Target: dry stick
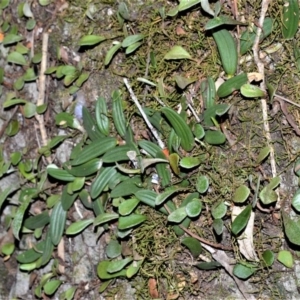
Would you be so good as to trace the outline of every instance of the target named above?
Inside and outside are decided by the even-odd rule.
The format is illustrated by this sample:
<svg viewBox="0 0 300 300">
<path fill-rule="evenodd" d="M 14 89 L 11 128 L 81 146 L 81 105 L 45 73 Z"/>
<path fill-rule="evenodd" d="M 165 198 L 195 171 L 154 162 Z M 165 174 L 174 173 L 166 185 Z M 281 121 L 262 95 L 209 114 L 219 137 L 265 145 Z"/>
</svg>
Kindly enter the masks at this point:
<svg viewBox="0 0 300 300">
<path fill-rule="evenodd" d="M 263 24 L 270 0 L 263 0 L 262 3 L 261 12 L 259 20 L 259 26 L 257 29 L 256 37 L 254 43 L 252 50 L 253 50 L 254 60 L 258 68 L 259 73 L 262 74 L 263 81 L 260 86 L 263 90 L 266 90 L 266 86 L 264 78 L 265 78 L 264 70 L 264 66 L 263 62 L 259 59 L 259 42 L 262 31 Z M 273 177 L 276 177 L 277 174 L 274 150 L 270 133 L 270 128 L 268 120 L 267 104 L 266 99 L 261 99 L 262 112 L 264 128 L 265 133 L 268 145 L 270 148 L 270 162 L 272 174 Z M 280 202 L 279 195 L 277 192 L 278 196 L 278 200 L 276 208 L 280 208 Z"/>
<path fill-rule="evenodd" d="M 123 78 L 123 80 L 130 94 L 131 98 L 132 99 L 139 110 L 148 127 L 157 141 L 161 149 L 164 149 L 165 147 L 164 143 L 163 142 L 160 138 L 157 132 L 148 119 L 147 115 L 144 112 L 140 104 L 131 87 L 127 79 L 128 78 Z"/>
<path fill-rule="evenodd" d="M 41 67 L 39 79 L 39 95 L 37 101 L 37 106 L 43 105 L 44 103 L 45 90 L 46 82 L 46 77 L 45 72 L 47 65 L 48 40 L 48 33 L 45 32 L 43 35 L 42 46 L 42 54 Z M 44 120 L 44 118 L 42 114 L 36 114 L 36 118 L 38 122 L 42 140 L 42 146 L 48 145 L 47 144 L 47 135 Z M 51 163 L 51 159 L 52 158 L 48 157 L 46 158 L 48 163 Z"/>
</svg>

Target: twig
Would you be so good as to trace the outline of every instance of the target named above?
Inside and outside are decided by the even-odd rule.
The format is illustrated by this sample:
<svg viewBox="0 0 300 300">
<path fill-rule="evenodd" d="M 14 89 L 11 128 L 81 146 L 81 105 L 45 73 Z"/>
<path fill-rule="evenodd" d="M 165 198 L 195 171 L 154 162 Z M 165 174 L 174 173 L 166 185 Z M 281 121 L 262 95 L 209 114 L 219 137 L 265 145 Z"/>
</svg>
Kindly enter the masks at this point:
<svg viewBox="0 0 300 300">
<path fill-rule="evenodd" d="M 257 29 L 256 37 L 254 42 L 253 49 L 252 47 L 255 62 L 258 68 L 259 73 L 261 74 L 263 79 L 265 78 L 264 70 L 264 66 L 263 62 L 259 59 L 259 45 L 260 37 L 262 32 L 262 28 L 265 17 L 269 4 L 271 0 L 263 0 L 262 3 L 261 12 L 259 20 L 259 25 Z M 268 116 L 267 105 L 266 99 L 261 99 L 262 112 L 264 128 L 265 133 L 268 145 L 270 148 L 270 162 L 272 174 L 273 177 L 276 177 L 277 174 L 274 150 L 270 133 L 270 128 L 268 120 Z M 264 90 L 266 90 L 265 80 L 263 80 L 259 86 Z M 278 200 L 277 204 L 280 204 L 279 193 L 278 193 Z"/>
<path fill-rule="evenodd" d="M 160 148 L 164 150 L 165 146 L 163 142 L 160 138 L 157 132 L 148 119 L 147 115 L 144 112 L 140 104 L 131 87 L 127 79 L 125 78 L 123 78 L 123 80 L 130 94 L 131 98 L 132 99 L 139 110 L 148 127 L 157 141 Z"/>
<path fill-rule="evenodd" d="M 44 103 L 45 89 L 46 83 L 46 77 L 45 72 L 47 65 L 48 42 L 48 33 L 44 32 L 43 36 L 42 47 L 42 54 L 41 67 L 39 79 L 39 95 L 37 101 L 37 106 L 43 105 Z M 43 115 L 37 114 L 36 114 L 36 118 L 38 122 L 42 140 L 42 146 L 48 145 L 47 144 L 47 136 Z M 51 164 L 51 159 L 50 157 L 46 157 L 47 162 Z"/>
</svg>

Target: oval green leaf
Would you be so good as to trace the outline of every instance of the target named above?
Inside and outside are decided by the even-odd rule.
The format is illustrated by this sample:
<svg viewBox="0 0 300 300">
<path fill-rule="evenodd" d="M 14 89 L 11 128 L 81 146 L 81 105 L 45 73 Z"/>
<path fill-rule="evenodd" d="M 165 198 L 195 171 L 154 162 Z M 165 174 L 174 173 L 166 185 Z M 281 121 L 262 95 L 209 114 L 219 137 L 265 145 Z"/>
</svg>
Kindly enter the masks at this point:
<svg viewBox="0 0 300 300">
<path fill-rule="evenodd" d="M 250 217 L 252 209 L 252 205 L 250 204 L 245 207 L 245 208 L 235 219 L 232 224 L 232 226 L 231 230 L 234 235 L 238 235 L 246 226 Z"/>
<path fill-rule="evenodd" d="M 128 216 L 120 217 L 119 220 L 118 229 L 121 230 L 125 230 L 131 228 L 140 224 L 146 220 L 147 219 L 145 215 L 136 214 L 132 214 Z"/>
<path fill-rule="evenodd" d="M 233 196 L 233 202 L 238 203 L 242 203 L 246 201 L 250 194 L 250 190 L 247 186 L 243 185 L 239 186 L 241 187 L 238 187 Z"/>
<path fill-rule="evenodd" d="M 202 246 L 200 242 L 196 239 L 192 237 L 186 237 L 181 240 L 181 244 L 182 244 L 187 247 L 190 251 L 192 255 L 195 259 L 201 254 L 202 250 Z"/>
<path fill-rule="evenodd" d="M 94 222 L 94 219 L 85 219 L 87 220 L 82 220 L 72 223 L 66 230 L 66 234 L 69 235 L 74 235 L 79 233 L 85 229 L 87 227 Z"/>
</svg>

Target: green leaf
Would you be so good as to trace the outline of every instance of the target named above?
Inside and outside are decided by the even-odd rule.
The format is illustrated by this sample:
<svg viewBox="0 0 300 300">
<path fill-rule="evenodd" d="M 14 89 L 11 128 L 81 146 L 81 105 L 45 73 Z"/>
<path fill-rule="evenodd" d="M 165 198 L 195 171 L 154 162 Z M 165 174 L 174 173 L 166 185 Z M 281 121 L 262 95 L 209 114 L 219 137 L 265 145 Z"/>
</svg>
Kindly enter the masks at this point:
<svg viewBox="0 0 300 300">
<path fill-rule="evenodd" d="M 180 223 L 187 217 L 186 207 L 182 207 L 178 208 L 172 212 L 171 213 L 168 217 L 168 220 L 169 222 Z"/>
<path fill-rule="evenodd" d="M 224 227 L 224 223 L 222 219 L 214 219 L 213 224 L 213 228 L 217 235 L 221 235 L 223 232 Z"/>
<path fill-rule="evenodd" d="M 142 34 L 138 34 L 134 35 L 131 35 L 125 38 L 122 43 L 122 47 L 125 48 L 140 41 L 144 38 L 144 35 Z"/>
<path fill-rule="evenodd" d="M 113 273 L 111 274 L 107 272 L 107 269 L 110 264 L 110 261 L 104 260 L 99 263 L 97 267 L 97 274 L 99 278 L 103 280 L 107 280 L 112 278 L 121 277 L 125 277 L 126 275 L 126 270 L 124 269 L 118 272 Z"/>
<path fill-rule="evenodd" d="M 186 237 L 181 240 L 181 244 L 182 244 L 187 247 L 190 251 L 192 255 L 196 260 L 201 253 L 202 251 L 202 246 L 200 242 L 196 239 L 192 237 Z"/>
<path fill-rule="evenodd" d="M 121 93 L 119 90 L 112 92 L 112 115 L 117 132 L 123 137 L 125 136 L 126 132 L 126 126 L 127 128 L 125 116 L 123 110 L 122 104 Z"/>
<path fill-rule="evenodd" d="M 196 198 L 194 199 L 185 206 L 187 207 L 185 207 L 187 215 L 192 218 L 195 217 L 196 217 L 201 213 L 202 207 L 202 202 L 198 199 Z"/>
<path fill-rule="evenodd" d="M 100 139 L 104 137 L 99 130 L 96 123 L 92 117 L 88 110 L 84 105 L 82 109 L 83 123 L 84 129 L 85 129 L 89 137 L 92 141 Z"/>
<path fill-rule="evenodd" d="M 90 144 L 86 145 L 76 158 L 72 161 L 72 166 L 74 166 L 82 164 L 87 162 L 95 158 L 100 156 L 106 152 L 108 152 L 112 149 L 117 145 L 117 140 L 116 138 L 108 137 L 104 137 L 106 138 L 99 139 L 95 141 L 92 141 Z"/>
<path fill-rule="evenodd" d="M 14 51 L 14 52 L 9 53 L 7 57 L 7 62 L 8 62 L 20 65 L 25 65 L 23 66 L 27 65 L 27 63 L 23 55 L 18 52 Z"/>
<path fill-rule="evenodd" d="M 9 194 L 10 194 L 20 188 L 15 189 L 17 188 L 16 187 L 10 186 L 5 189 L 0 191 L 0 210 L 4 202 L 7 198 Z"/>
<path fill-rule="evenodd" d="M 33 30 L 36 25 L 36 21 L 33 19 L 29 19 L 28 21 L 27 19 L 26 25 L 27 26 L 25 26 L 28 31 L 29 31 Z"/>
<path fill-rule="evenodd" d="M 59 180 L 70 182 L 74 180 L 75 178 L 74 176 L 70 174 L 65 170 L 60 169 L 54 164 L 49 164 L 47 167 L 47 173 L 52 177 Z"/>
<path fill-rule="evenodd" d="M 2 245 L 1 250 L 2 254 L 7 255 L 5 256 L 10 256 L 14 251 L 15 247 L 14 243 L 6 243 Z"/>
<path fill-rule="evenodd" d="M 190 128 L 184 119 L 176 112 L 172 109 L 167 107 L 163 107 L 161 110 L 171 124 L 176 133 L 181 140 L 181 144 L 182 148 L 186 151 L 190 151 L 193 149 L 194 145 L 194 137 L 192 132 Z"/>
<path fill-rule="evenodd" d="M 236 264 L 233 269 L 233 274 L 237 277 L 241 279 L 246 279 L 253 275 L 256 271 L 257 269 L 254 267 L 248 266 L 241 264 Z"/>
<path fill-rule="evenodd" d="M 7 100 L 3 103 L 3 108 L 8 108 L 15 105 L 20 104 L 26 104 L 27 102 L 27 101 L 23 99 L 18 99 L 15 98 Z"/>
<path fill-rule="evenodd" d="M 195 157 L 185 157 L 180 160 L 180 166 L 187 169 L 193 168 L 197 166 L 201 163 L 201 160 L 199 158 Z"/>
<path fill-rule="evenodd" d="M 95 218 L 94 222 L 94 226 L 98 226 L 99 225 L 104 224 L 111 221 L 119 218 L 119 215 L 115 213 L 103 213 L 99 215 Z"/>
<path fill-rule="evenodd" d="M 242 203 L 246 201 L 250 194 L 250 190 L 247 186 L 243 185 L 239 186 L 241 187 L 238 187 L 233 196 L 233 202 L 238 203 Z"/>
<path fill-rule="evenodd" d="M 297 212 L 300 212 L 300 189 L 298 189 L 295 193 L 292 199 L 292 205 Z"/>
<path fill-rule="evenodd" d="M 31 201 L 32 197 L 25 197 L 25 199 L 18 208 L 15 214 L 14 219 L 12 223 L 12 229 L 14 237 L 19 240 L 20 239 L 19 234 L 23 221 L 25 213 Z"/>
<path fill-rule="evenodd" d="M 220 26 L 223 25 L 244 25 L 244 23 L 237 21 L 226 15 L 222 15 L 218 17 L 216 17 L 208 21 L 205 26 L 205 30 L 209 30 Z"/>
<path fill-rule="evenodd" d="M 115 273 L 120 271 L 125 268 L 126 265 L 130 263 L 133 259 L 132 257 L 126 257 L 126 258 L 121 260 L 111 261 L 107 267 L 106 271 L 109 273 Z"/>
<path fill-rule="evenodd" d="M 232 224 L 232 226 L 231 230 L 234 235 L 238 235 L 246 226 L 250 217 L 252 209 L 252 205 L 250 204 L 245 207 L 245 208 L 235 219 Z"/>
<path fill-rule="evenodd" d="M 106 254 L 108 258 L 115 258 L 121 255 L 122 251 L 122 247 L 120 243 L 116 240 L 111 240 L 108 244 L 106 248 Z"/>
<path fill-rule="evenodd" d="M 293 244 L 300 246 L 300 233 L 299 235 L 300 229 L 300 221 L 299 219 L 295 220 L 293 220 L 283 211 L 282 210 L 282 215 L 284 227 L 284 231 L 289 241 Z"/>
<path fill-rule="evenodd" d="M 32 118 L 36 113 L 36 105 L 34 103 L 28 102 L 27 102 L 24 107 L 24 116 L 27 118 Z"/>
<path fill-rule="evenodd" d="M 280 181 L 280 177 L 278 176 L 273 178 L 272 178 L 269 184 L 263 188 L 259 194 L 259 197 L 260 199 L 265 205 L 270 204 L 277 201 L 278 197 L 277 193 L 273 190 L 279 185 Z"/>
<path fill-rule="evenodd" d="M 67 228 L 65 233 L 68 235 L 74 235 L 79 233 L 85 229 L 87 227 L 94 222 L 94 219 L 88 219 L 84 220 L 81 220 L 73 223 Z"/>
<path fill-rule="evenodd" d="M 282 21 L 282 33 L 284 38 L 287 39 L 292 39 L 295 35 L 298 29 L 299 23 L 299 5 L 298 0 L 286 0 L 283 6 Z"/>
<path fill-rule="evenodd" d="M 217 91 L 217 95 L 221 98 L 226 97 L 230 95 L 235 91 L 240 89 L 243 85 L 247 83 L 248 79 L 248 77 L 246 73 L 242 73 L 238 75 L 228 79 L 228 80 L 221 84 Z"/>
<path fill-rule="evenodd" d="M 61 285 L 62 281 L 58 280 L 51 280 L 47 282 L 43 287 L 43 289 L 46 295 L 53 295 L 59 287 Z"/>
<path fill-rule="evenodd" d="M 219 130 L 208 130 L 205 132 L 205 136 L 204 138 L 205 142 L 206 142 L 211 145 L 220 145 L 225 143 L 226 139 L 225 135 Z"/>
<path fill-rule="evenodd" d="M 125 52 L 127 55 L 133 52 L 143 44 L 142 42 L 139 42 L 135 43 L 127 47 Z"/>
<path fill-rule="evenodd" d="M 136 273 L 137 275 L 137 273 L 142 265 L 143 261 L 144 260 L 139 260 L 141 261 L 135 261 L 127 268 L 126 273 L 126 277 L 128 278 L 132 278 Z"/>
<path fill-rule="evenodd" d="M 43 253 L 43 251 L 45 248 L 45 241 L 40 241 L 42 242 L 37 243 L 34 247 L 27 250 L 17 255 L 17 261 L 20 263 L 31 263 L 42 257 Z"/>
<path fill-rule="evenodd" d="M 214 219 L 219 219 L 223 218 L 226 214 L 227 210 L 227 206 L 225 204 L 223 200 L 221 200 L 212 206 L 211 212 Z"/>
<path fill-rule="evenodd" d="M 195 137 L 199 140 L 203 138 L 205 136 L 205 132 L 203 127 L 199 124 L 196 124 L 194 127 L 194 128 L 193 132 Z"/>
<path fill-rule="evenodd" d="M 92 46 L 101 42 L 105 40 L 106 40 L 106 38 L 102 36 L 96 35 L 86 35 L 81 38 L 79 42 L 79 46 Z"/>
<path fill-rule="evenodd" d="M 155 207 L 155 202 L 157 194 L 156 192 L 150 190 L 144 189 L 142 189 L 135 192 L 135 196 L 143 203 L 153 208 Z"/>
<path fill-rule="evenodd" d="M 118 43 L 114 45 L 114 46 L 110 48 L 106 54 L 104 62 L 105 66 L 107 66 L 111 61 L 114 56 L 121 47 L 122 45 L 121 43 L 117 42 Z"/>
<path fill-rule="evenodd" d="M 175 193 L 177 193 L 179 191 L 184 190 L 181 188 L 171 188 L 160 194 L 158 194 L 155 200 L 155 203 L 157 206 L 160 205 L 168 199 L 166 198 L 168 198 Z"/>
<path fill-rule="evenodd" d="M 207 177 L 203 175 L 198 177 L 196 185 L 196 189 L 199 193 L 203 194 L 204 193 L 208 190 L 209 185 L 209 181 Z"/>
<path fill-rule="evenodd" d="M 193 6 L 197 5 L 197 4 L 201 3 L 201 0 L 181 0 L 179 5 L 178 6 L 178 11 L 182 11 L 188 9 Z"/>
<path fill-rule="evenodd" d="M 10 33 L 6 34 L 2 42 L 3 45 L 5 46 L 13 44 L 18 42 L 24 39 L 23 38 L 22 36 Z"/>
<path fill-rule="evenodd" d="M 259 154 L 257 158 L 257 163 L 259 164 L 265 159 L 266 159 L 269 154 L 271 149 L 270 146 L 267 146 L 261 149 Z"/>
<path fill-rule="evenodd" d="M 68 165 L 66 169 L 71 175 L 78 177 L 81 176 L 89 176 L 95 173 L 101 169 L 102 165 L 103 164 L 101 159 L 97 158 L 95 158 L 83 164 L 76 166 L 71 167 L 71 169 Z"/>
<path fill-rule="evenodd" d="M 242 85 L 240 89 L 241 93 L 244 97 L 251 98 L 257 98 L 266 97 L 265 92 L 258 87 L 254 85 L 248 83 L 243 85 Z"/>
<path fill-rule="evenodd" d="M 120 215 L 125 216 L 131 213 L 136 208 L 140 201 L 136 198 L 131 198 L 133 199 L 129 199 L 122 202 L 118 208 L 118 211 Z"/>
<path fill-rule="evenodd" d="M 119 218 L 118 229 L 121 230 L 125 230 L 131 228 L 140 224 L 146 220 L 147 219 L 145 215 L 135 214 L 130 214 L 132 215 L 121 217 Z"/>
<path fill-rule="evenodd" d="M 179 75 L 176 75 L 175 78 L 176 84 L 177 84 L 179 88 L 183 90 L 184 89 L 189 85 L 194 82 L 195 82 L 196 79 L 192 79 L 183 77 Z"/>
<path fill-rule="evenodd" d="M 101 133 L 108 137 L 109 134 L 109 122 L 107 109 L 107 105 L 105 100 L 103 97 L 99 97 L 96 102 L 96 107 L 95 114 L 98 127 Z"/>
<path fill-rule="evenodd" d="M 92 198 L 94 199 L 98 197 L 102 192 L 103 190 L 108 184 L 110 180 L 116 173 L 116 172 L 115 168 L 111 167 L 107 168 L 102 168 L 94 181 L 91 186 L 91 191 L 90 193 Z"/>
<path fill-rule="evenodd" d="M 285 250 L 281 250 L 280 252 L 279 250 L 278 256 L 277 258 L 279 262 L 280 262 L 284 265 L 289 268 L 292 268 L 294 263 L 293 257 L 290 251 Z"/>
<path fill-rule="evenodd" d="M 123 181 L 113 188 L 113 189 L 110 196 L 112 197 L 110 198 L 116 198 L 128 196 L 132 195 L 140 189 L 141 189 L 142 185 L 141 177 L 138 175 L 127 179 Z M 114 180 L 114 178 L 111 179 Z"/>
<path fill-rule="evenodd" d="M 275 258 L 274 253 L 270 250 L 265 250 L 262 255 L 263 263 L 268 267 L 272 266 L 273 263 Z"/>
<path fill-rule="evenodd" d="M 50 219 L 48 211 L 47 210 L 43 212 L 34 216 L 27 218 L 24 222 L 24 226 L 29 229 L 34 230 L 38 228 L 42 228 L 50 222 Z"/>
<path fill-rule="evenodd" d="M 60 241 L 62 237 L 64 231 L 66 220 L 67 215 L 67 211 L 64 210 L 61 202 L 57 202 L 54 207 L 51 214 L 50 219 L 50 228 L 49 230 L 51 238 L 52 243 L 56 246 Z"/>
<path fill-rule="evenodd" d="M 170 60 L 187 59 L 192 59 L 191 55 L 182 47 L 177 45 L 173 47 L 172 48 L 166 55 L 165 53 L 164 59 L 166 60 Z"/>
</svg>

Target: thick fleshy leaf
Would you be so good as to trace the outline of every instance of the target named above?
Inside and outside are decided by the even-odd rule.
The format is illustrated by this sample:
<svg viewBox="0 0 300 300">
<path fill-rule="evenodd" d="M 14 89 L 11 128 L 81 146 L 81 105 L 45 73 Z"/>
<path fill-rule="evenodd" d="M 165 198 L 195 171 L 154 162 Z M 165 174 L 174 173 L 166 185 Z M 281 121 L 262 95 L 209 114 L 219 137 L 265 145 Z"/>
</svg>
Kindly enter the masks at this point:
<svg viewBox="0 0 300 300">
<path fill-rule="evenodd" d="M 100 279 L 106 280 L 118 277 L 125 277 L 126 275 L 126 269 L 120 270 L 122 271 L 116 272 L 111 274 L 107 272 L 107 269 L 110 264 L 110 261 L 106 260 L 104 260 L 99 263 L 97 267 L 97 274 Z"/>
<path fill-rule="evenodd" d="M 248 278 L 256 272 L 256 268 L 253 266 L 248 266 L 241 264 L 236 264 L 233 269 L 233 274 L 237 277 L 241 279 L 246 279 Z"/>
<path fill-rule="evenodd" d="M 245 97 L 250 98 L 258 98 L 263 97 L 265 96 L 265 92 L 258 87 L 254 85 L 247 83 L 242 86 L 240 90 L 242 95 Z"/>
<path fill-rule="evenodd" d="M 66 234 L 69 235 L 74 235 L 79 233 L 85 229 L 87 227 L 94 222 L 94 219 L 85 219 L 87 220 L 82 220 L 72 223 L 66 230 Z"/>
<path fill-rule="evenodd" d="M 43 289 L 46 295 L 53 295 L 57 289 L 58 289 L 62 282 L 61 280 L 51 280 L 47 282 L 43 287 Z"/>
<path fill-rule="evenodd" d="M 120 217 L 119 220 L 118 229 L 121 230 L 125 230 L 131 228 L 140 224 L 146 220 L 148 218 L 144 215 L 136 214 L 131 214 L 131 215 L 123 217 Z"/>
<path fill-rule="evenodd" d="M 200 201 L 201 200 L 196 198 L 194 199 L 186 205 L 186 212 L 189 217 L 194 218 L 192 217 L 196 217 L 201 213 L 202 207 L 202 202 Z"/>
<path fill-rule="evenodd" d="M 299 235 L 300 229 L 300 222 L 299 217 L 297 220 L 293 220 L 293 219 L 289 217 L 290 216 L 283 211 L 282 210 L 282 215 L 284 227 L 284 231 L 289 241 L 293 244 L 300 246 L 300 233 Z"/>
<path fill-rule="evenodd" d="M 272 266 L 273 263 L 275 259 L 274 253 L 270 250 L 265 250 L 262 255 L 263 263 L 268 267 Z"/>
<path fill-rule="evenodd" d="M 14 237 L 19 240 L 19 234 L 23 221 L 25 213 L 31 201 L 31 197 L 26 197 L 24 201 L 22 203 L 18 208 L 15 214 L 12 224 L 12 229 Z"/>
<path fill-rule="evenodd" d="M 155 203 L 156 205 L 160 205 L 168 199 L 166 198 L 168 198 L 175 193 L 184 189 L 180 188 L 171 188 L 173 189 L 169 189 L 162 193 L 163 194 L 158 194 L 156 198 Z"/>
<path fill-rule="evenodd" d="M 178 6 L 178 11 L 182 11 L 188 9 L 193 6 L 197 5 L 197 4 L 201 3 L 201 0 L 181 0 L 179 5 Z"/>
<path fill-rule="evenodd" d="M 134 44 L 140 41 L 144 38 L 144 35 L 142 34 L 137 34 L 135 35 L 131 35 L 125 38 L 122 43 L 122 47 L 124 48 L 129 47 L 129 46 Z"/>
<path fill-rule="evenodd" d="M 232 224 L 232 229 L 231 227 L 232 232 L 234 235 L 238 235 L 246 226 L 250 217 L 252 209 L 252 205 L 250 204 L 245 207 L 245 208 L 235 219 Z"/>
<path fill-rule="evenodd" d="M 213 145 L 220 145 L 225 143 L 226 139 L 225 135 L 219 130 L 208 130 L 205 132 L 205 136 L 204 139 L 208 144 Z"/>
<path fill-rule="evenodd" d="M 99 43 L 105 40 L 106 40 L 106 38 L 102 36 L 96 35 L 86 35 L 81 38 L 79 42 L 79 46 L 91 46 Z"/>
<path fill-rule="evenodd" d="M 280 252 L 279 250 L 278 256 L 277 258 L 279 262 L 280 262 L 284 265 L 289 268 L 292 268 L 294 263 L 293 257 L 290 251 L 285 250 L 281 250 Z"/>
<path fill-rule="evenodd" d="M 265 159 L 266 159 L 269 154 L 271 149 L 270 146 L 267 146 L 261 149 L 257 158 L 257 163 L 259 164 Z"/>
<path fill-rule="evenodd" d="M 295 193 L 292 199 L 292 205 L 297 212 L 300 212 L 300 189 L 298 189 Z"/>
<path fill-rule="evenodd" d="M 142 265 L 143 261 L 144 260 L 139 260 L 141 261 L 135 261 L 127 268 L 126 273 L 126 277 L 128 278 L 132 278 L 139 270 Z"/>
<path fill-rule="evenodd" d="M 226 214 L 227 210 L 227 206 L 225 204 L 223 200 L 219 201 L 221 202 L 218 202 L 212 206 L 211 212 L 214 219 L 219 219 L 223 218 Z"/>
<path fill-rule="evenodd" d="M 120 271 L 125 268 L 126 265 L 130 263 L 133 259 L 132 257 L 126 257 L 126 258 L 121 260 L 111 261 L 107 267 L 107 269 L 106 269 L 108 273 L 115 273 Z"/>
<path fill-rule="evenodd" d="M 185 157 L 180 160 L 180 166 L 187 169 L 193 168 L 197 166 L 201 163 L 201 160 L 199 158 L 195 157 Z"/>
<path fill-rule="evenodd" d="M 129 214 L 136 208 L 140 201 L 136 198 L 132 198 L 124 201 L 119 205 L 118 210 L 120 215 L 124 216 Z"/>
<path fill-rule="evenodd" d="M 165 60 L 170 60 L 187 59 L 192 59 L 191 55 L 182 47 L 177 45 L 178 46 L 174 46 L 164 57 Z"/>
<path fill-rule="evenodd" d="M 62 237 L 64 230 L 66 221 L 67 213 L 68 212 L 63 209 L 61 202 L 58 202 L 54 207 L 51 214 L 50 219 L 50 234 L 52 243 L 56 246 L 60 241 Z"/>
<path fill-rule="evenodd" d="M 213 228 L 217 235 L 221 235 L 223 232 L 224 227 L 224 223 L 222 219 L 214 219 L 213 224 Z"/>
<path fill-rule="evenodd" d="M 179 223 L 183 221 L 187 216 L 186 207 L 182 207 L 178 208 L 171 213 L 168 217 L 168 221 L 176 223 Z"/>
<path fill-rule="evenodd" d="M 196 187 L 197 191 L 202 194 L 205 193 L 208 189 L 209 185 L 209 181 L 207 177 L 208 176 L 203 175 L 201 176 L 199 176 L 197 180 Z"/>
<path fill-rule="evenodd" d="M 249 196 L 250 192 L 250 190 L 247 186 L 243 185 L 239 186 L 241 187 L 238 187 L 233 196 L 233 202 L 238 203 L 242 203 L 246 201 Z"/>
<path fill-rule="evenodd" d="M 27 65 L 26 59 L 25 59 L 23 55 L 18 52 L 15 51 L 10 53 L 9 54 L 7 57 L 7 62 L 8 62 L 20 65 Z"/>
<path fill-rule="evenodd" d="M 108 258 L 115 258 L 121 255 L 122 251 L 122 247 L 120 243 L 116 240 L 111 240 L 107 246 L 106 249 L 106 254 Z"/>
<path fill-rule="evenodd" d="M 180 158 L 178 154 L 177 153 L 173 153 L 169 155 L 169 161 L 172 171 L 177 175 L 181 174 L 180 173 L 179 166 L 178 168 Z"/>
<path fill-rule="evenodd" d="M 222 267 L 222 266 L 219 262 L 215 261 L 210 261 L 212 262 L 203 262 L 195 264 L 194 266 L 201 270 L 212 270 L 216 269 L 220 267 Z"/>
<path fill-rule="evenodd" d="M 115 213 L 103 213 L 99 215 L 95 218 L 94 222 L 94 226 L 95 226 L 99 225 L 104 224 L 113 220 L 115 220 L 119 218 L 119 215 Z"/>
<path fill-rule="evenodd" d="M 181 244 L 182 244 L 187 247 L 190 251 L 192 255 L 195 259 L 201 254 L 202 250 L 202 246 L 200 242 L 196 239 L 192 237 L 186 237 L 181 240 Z"/>
</svg>

